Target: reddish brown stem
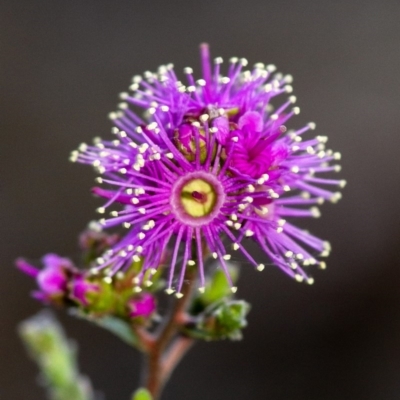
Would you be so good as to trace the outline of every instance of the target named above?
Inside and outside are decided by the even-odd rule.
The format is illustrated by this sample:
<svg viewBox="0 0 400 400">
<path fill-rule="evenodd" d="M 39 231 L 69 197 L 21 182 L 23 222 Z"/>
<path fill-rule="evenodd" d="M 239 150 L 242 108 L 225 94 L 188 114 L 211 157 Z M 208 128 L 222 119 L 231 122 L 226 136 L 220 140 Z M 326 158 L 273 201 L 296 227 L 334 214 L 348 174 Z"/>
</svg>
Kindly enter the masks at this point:
<svg viewBox="0 0 400 400">
<path fill-rule="evenodd" d="M 195 279 L 194 271 L 187 271 L 185 283 L 182 289 L 182 297 L 176 300 L 172 312 L 161 328 L 153 343 L 147 347 L 147 361 L 145 379 L 145 386 L 151 394 L 154 400 L 158 399 L 167 380 L 175 367 L 192 343 L 193 340 L 179 336 L 171 347 L 171 343 L 181 327 L 182 322 L 191 294 Z"/>
</svg>

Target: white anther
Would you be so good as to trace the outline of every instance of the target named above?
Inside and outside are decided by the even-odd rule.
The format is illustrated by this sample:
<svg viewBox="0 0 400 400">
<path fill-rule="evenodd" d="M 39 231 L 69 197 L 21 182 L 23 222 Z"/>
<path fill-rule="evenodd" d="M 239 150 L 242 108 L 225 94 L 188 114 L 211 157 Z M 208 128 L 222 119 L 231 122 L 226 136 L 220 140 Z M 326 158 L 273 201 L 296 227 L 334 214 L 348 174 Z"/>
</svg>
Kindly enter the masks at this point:
<svg viewBox="0 0 400 400">
<path fill-rule="evenodd" d="M 123 224 L 124 228 L 126 228 L 127 229 L 131 227 L 131 224 L 127 222 L 124 222 Z"/>
<path fill-rule="evenodd" d="M 248 228 L 245 232 L 245 236 L 250 237 L 254 235 L 254 231 L 253 231 L 249 229 Z"/>
<path fill-rule="evenodd" d="M 293 76 L 289 74 L 284 77 L 284 81 L 289 84 L 293 82 Z"/>
<path fill-rule="evenodd" d="M 232 245 L 232 249 L 235 250 L 235 251 L 239 249 L 240 247 L 238 243 L 233 243 Z"/>
<path fill-rule="evenodd" d="M 278 227 L 276 230 L 277 233 L 282 233 L 283 231 L 283 227 Z"/>
<path fill-rule="evenodd" d="M 205 291 L 205 287 L 199 287 L 198 290 L 200 293 L 204 293 Z"/>
<path fill-rule="evenodd" d="M 146 209 L 143 207 L 142 207 L 138 209 L 138 212 L 143 215 L 146 213 Z"/>
<path fill-rule="evenodd" d="M 334 193 L 331 197 L 330 200 L 332 203 L 336 203 L 338 201 L 342 198 L 342 194 L 340 192 L 336 192 L 338 193 Z"/>
<path fill-rule="evenodd" d="M 297 100 L 296 96 L 291 96 L 290 95 L 289 100 L 293 105 Z"/>
<path fill-rule="evenodd" d="M 232 227 L 233 226 L 233 222 L 231 220 L 227 220 L 225 223 L 227 226 Z"/>
<path fill-rule="evenodd" d="M 261 206 L 260 209 L 262 215 L 264 215 L 268 214 L 269 210 L 269 208 L 265 206 Z"/>
<path fill-rule="evenodd" d="M 336 160 L 340 160 L 341 158 L 341 153 L 337 152 L 336 151 L 333 155 L 333 158 Z"/>
<path fill-rule="evenodd" d="M 79 146 L 79 151 L 83 152 L 86 151 L 88 147 L 86 143 L 81 143 Z"/>
<path fill-rule="evenodd" d="M 172 288 L 168 288 L 164 291 L 169 295 L 170 295 L 174 293 L 174 290 Z"/>
<path fill-rule="evenodd" d="M 212 255 L 213 258 L 216 259 L 218 258 L 218 254 L 215 252 L 213 252 Z"/>
<path fill-rule="evenodd" d="M 296 270 L 298 266 L 296 262 L 293 261 L 289 263 L 289 267 L 294 270 Z"/>
<path fill-rule="evenodd" d="M 103 207 L 98 207 L 96 211 L 101 214 L 104 214 L 105 212 L 105 208 Z"/>
<path fill-rule="evenodd" d="M 232 293 L 236 293 L 237 291 L 237 287 L 233 286 L 232 288 L 231 286 L 231 291 Z"/>
<path fill-rule="evenodd" d="M 230 217 L 232 221 L 237 221 L 238 219 L 237 215 L 235 214 L 231 214 Z"/>
<path fill-rule="evenodd" d="M 138 286 L 137 286 L 133 288 L 133 292 L 138 293 L 139 293 L 143 290 Z"/>
<path fill-rule="evenodd" d="M 140 257 L 139 256 L 135 254 L 135 255 L 132 256 L 132 260 L 135 262 L 139 262 L 140 261 Z"/>
<path fill-rule="evenodd" d="M 223 61 L 222 57 L 218 57 L 214 59 L 214 63 L 217 64 L 222 64 L 223 62 Z"/>
<path fill-rule="evenodd" d="M 116 211 L 112 211 L 111 210 L 110 215 L 114 217 L 118 217 L 118 212 Z"/>
<path fill-rule="evenodd" d="M 142 188 L 138 188 L 134 190 L 135 195 L 137 196 L 145 193 L 145 190 Z"/>
<path fill-rule="evenodd" d="M 340 187 L 343 188 L 346 186 L 347 182 L 346 180 L 341 180 L 339 184 Z"/>
<path fill-rule="evenodd" d="M 139 203 L 139 199 L 138 199 L 134 197 L 132 198 L 131 199 L 131 203 L 134 204 L 138 204 Z"/>
<path fill-rule="evenodd" d="M 174 295 L 179 299 L 183 297 L 183 294 L 179 292 Z"/>
<path fill-rule="evenodd" d="M 193 69 L 190 67 L 185 67 L 184 69 L 184 73 L 187 74 L 191 74 L 193 73 Z"/>
<path fill-rule="evenodd" d="M 293 166 L 291 169 L 292 172 L 294 173 L 298 173 L 300 169 L 299 168 L 298 166 Z"/>
<path fill-rule="evenodd" d="M 288 258 L 291 258 L 293 255 L 294 254 L 293 251 L 287 250 L 289 251 L 286 251 L 284 255 Z"/>
<path fill-rule="evenodd" d="M 312 217 L 317 218 L 319 218 L 321 215 L 320 210 L 316 207 L 312 207 L 310 210 Z"/>
<path fill-rule="evenodd" d="M 222 77 L 220 81 L 221 81 L 222 84 L 226 84 L 230 82 L 230 78 L 228 77 Z"/>
<path fill-rule="evenodd" d="M 103 281 L 108 284 L 111 284 L 112 282 L 112 278 L 108 276 L 107 276 L 103 278 Z"/>
<path fill-rule="evenodd" d="M 163 112 L 168 112 L 169 111 L 169 107 L 165 105 L 163 105 L 160 107 Z"/>
<path fill-rule="evenodd" d="M 322 261 L 320 262 L 319 263 L 319 268 L 322 269 L 326 269 L 326 263 Z"/>
<path fill-rule="evenodd" d="M 145 234 L 142 232 L 141 231 L 138 235 L 138 238 L 141 240 L 145 238 Z"/>
<path fill-rule="evenodd" d="M 239 138 L 235 136 L 231 138 L 231 141 L 236 142 L 240 141 L 239 140 Z"/>
<path fill-rule="evenodd" d="M 230 260 L 231 259 L 231 255 L 229 254 L 227 254 L 222 257 L 224 260 Z"/>
<path fill-rule="evenodd" d="M 187 264 L 190 266 L 194 266 L 195 265 L 195 261 L 193 260 L 188 260 Z"/>
<path fill-rule="evenodd" d="M 209 115 L 208 114 L 204 114 L 199 117 L 200 121 L 205 122 L 209 119 Z"/>
<path fill-rule="evenodd" d="M 295 280 L 298 282 L 302 282 L 304 279 L 305 278 L 301 275 L 297 274 L 295 276 Z"/>
<path fill-rule="evenodd" d="M 234 224 L 234 228 L 237 230 L 239 230 L 241 228 L 241 224 L 237 222 L 237 223 Z"/>
<path fill-rule="evenodd" d="M 291 85 L 287 85 L 283 88 L 285 89 L 286 93 L 292 93 L 293 91 L 293 87 Z"/>
<path fill-rule="evenodd" d="M 284 185 L 283 188 L 284 191 L 287 192 L 291 190 L 290 186 L 286 185 Z"/>
<path fill-rule="evenodd" d="M 157 122 L 153 122 L 149 124 L 148 123 L 147 128 L 149 130 L 154 130 L 158 126 Z M 147 145 L 148 148 L 148 145 L 147 144 L 148 143 L 144 143 L 144 145 Z"/>
<path fill-rule="evenodd" d="M 335 165 L 334 168 L 335 173 L 336 172 L 340 172 L 342 168 L 340 165 Z"/>
<path fill-rule="evenodd" d="M 203 86 L 203 88 L 206 84 L 206 81 L 203 79 L 199 79 L 198 81 L 197 79 L 197 83 L 199 86 Z"/>
<path fill-rule="evenodd" d="M 265 265 L 264 264 L 260 264 L 257 266 L 257 270 L 259 271 L 263 271 L 265 267 Z"/>
<path fill-rule="evenodd" d="M 142 246 L 138 246 L 136 249 L 136 252 L 140 254 L 141 252 L 142 254 L 143 248 Z"/>
<path fill-rule="evenodd" d="M 250 184 L 247 188 L 248 192 L 253 193 L 255 191 L 255 187 L 254 186 Z"/>
</svg>

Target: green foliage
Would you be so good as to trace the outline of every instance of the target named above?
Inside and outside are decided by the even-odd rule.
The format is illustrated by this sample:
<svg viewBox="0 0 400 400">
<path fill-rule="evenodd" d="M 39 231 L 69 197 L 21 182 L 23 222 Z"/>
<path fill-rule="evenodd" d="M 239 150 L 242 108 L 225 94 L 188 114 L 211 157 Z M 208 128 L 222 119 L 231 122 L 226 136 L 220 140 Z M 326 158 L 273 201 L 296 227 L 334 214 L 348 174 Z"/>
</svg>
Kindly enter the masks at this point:
<svg viewBox="0 0 400 400">
<path fill-rule="evenodd" d="M 133 395 L 132 400 L 152 400 L 152 397 L 148 390 L 143 388 L 139 388 Z"/>
<path fill-rule="evenodd" d="M 76 358 L 76 348 L 73 342 L 68 341 L 60 325 L 49 312 L 43 312 L 23 322 L 19 326 L 19 333 L 25 344 L 31 356 L 36 362 L 41 370 L 47 390 L 49 399 L 54 400 L 94 400 L 94 395 L 89 380 L 79 374 Z"/>
<path fill-rule="evenodd" d="M 139 347 L 139 341 L 137 337 L 134 333 L 130 325 L 126 322 L 118 318 L 110 316 L 106 316 L 101 318 L 89 319 L 89 320 L 94 322 L 103 328 L 108 330 L 117 336 L 122 340 L 128 344 L 135 347 Z"/>
<path fill-rule="evenodd" d="M 212 305 L 204 311 L 205 312 L 198 316 L 196 323 L 193 326 L 186 328 L 185 333 L 192 337 L 205 340 L 221 340 L 223 339 L 238 340 L 242 339 L 242 329 L 247 326 L 247 322 L 246 317 L 250 309 L 250 304 L 242 300 L 229 300 L 225 299 L 222 301 Z"/>
<path fill-rule="evenodd" d="M 199 293 L 193 302 L 191 309 L 191 313 L 195 315 L 202 313 L 206 309 L 212 305 L 224 299 L 228 299 L 232 297 L 231 287 L 229 283 L 223 270 L 218 267 L 210 276 L 207 280 L 205 288 L 204 293 Z M 234 263 L 229 263 L 228 266 L 229 272 L 233 283 L 237 282 L 238 276 L 238 268 Z"/>
</svg>

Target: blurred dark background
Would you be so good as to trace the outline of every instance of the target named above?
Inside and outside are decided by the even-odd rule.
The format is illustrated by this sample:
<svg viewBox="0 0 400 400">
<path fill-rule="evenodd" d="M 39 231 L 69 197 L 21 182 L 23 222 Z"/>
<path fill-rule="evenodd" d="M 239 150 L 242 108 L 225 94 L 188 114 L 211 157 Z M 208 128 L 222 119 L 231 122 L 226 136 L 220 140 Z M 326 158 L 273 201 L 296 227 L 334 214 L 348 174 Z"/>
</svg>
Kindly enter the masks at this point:
<svg viewBox="0 0 400 400">
<path fill-rule="evenodd" d="M 119 92 L 126 90 L 133 75 L 172 61 L 180 72 L 187 64 L 198 69 L 198 43 L 209 41 L 214 56 L 247 58 L 251 64 L 258 62 L 275 63 L 280 71 L 294 75 L 294 92 L 302 112 L 296 121 L 299 126 L 308 121 L 317 122 L 317 134 L 329 136 L 329 147 L 342 152 L 342 177 L 348 180 L 343 200 L 336 205 L 323 205 L 321 220 L 303 222 L 302 226 L 331 241 L 333 249 L 326 271 L 314 271 L 315 285 L 300 285 L 273 269 L 260 275 L 244 265 L 238 294 L 253 304 L 243 342 L 199 343 L 179 367 L 165 393 L 165 400 L 271 399 L 276 400 L 400 399 L 400 271 L 399 267 L 400 141 L 400 1 L 316 1 L 254 0 L 240 1 L 121 1 L 1 0 L 0 5 L 0 260 L 0 399 L 44 399 L 43 391 L 35 385 L 36 366 L 28 359 L 16 334 L 16 324 L 42 307 L 28 296 L 34 284 L 12 266 L 19 254 L 36 261 L 49 250 L 70 257 L 77 256 L 77 234 L 95 217 L 94 208 L 100 204 L 89 192 L 95 175 L 90 168 L 68 162 L 69 152 L 95 135 L 108 136 L 111 125 L 105 116 L 116 107 Z M 81 370 L 92 377 L 96 388 L 103 390 L 109 400 L 126 400 L 139 381 L 139 356 L 109 334 L 60 313 L 68 334 L 79 341 Z"/>
</svg>

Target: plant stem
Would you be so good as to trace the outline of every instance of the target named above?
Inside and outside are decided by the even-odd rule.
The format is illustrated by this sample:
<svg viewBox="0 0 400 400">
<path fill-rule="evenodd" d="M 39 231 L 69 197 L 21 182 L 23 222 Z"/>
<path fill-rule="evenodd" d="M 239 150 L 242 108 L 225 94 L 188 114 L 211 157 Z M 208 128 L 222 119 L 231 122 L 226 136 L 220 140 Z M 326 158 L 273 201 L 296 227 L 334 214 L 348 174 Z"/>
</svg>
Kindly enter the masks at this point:
<svg viewBox="0 0 400 400">
<path fill-rule="evenodd" d="M 165 384 L 171 373 L 182 357 L 192 344 L 194 340 L 181 336 L 175 337 L 182 323 L 183 317 L 191 296 L 191 294 L 195 281 L 195 271 L 188 269 L 185 278 L 185 283 L 182 288 L 182 292 L 183 296 L 175 301 L 172 311 L 161 328 L 154 341 L 147 349 L 147 358 L 145 378 L 145 386 L 152 396 L 153 400 L 158 399 Z"/>
</svg>

